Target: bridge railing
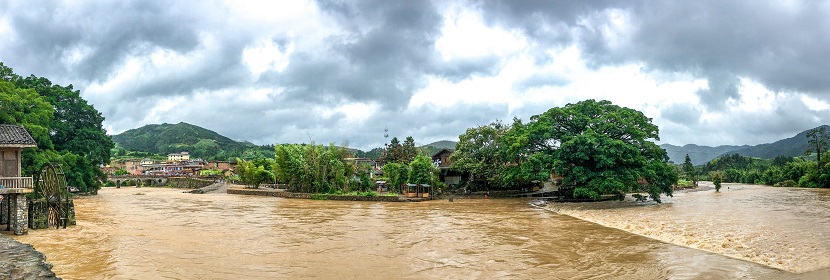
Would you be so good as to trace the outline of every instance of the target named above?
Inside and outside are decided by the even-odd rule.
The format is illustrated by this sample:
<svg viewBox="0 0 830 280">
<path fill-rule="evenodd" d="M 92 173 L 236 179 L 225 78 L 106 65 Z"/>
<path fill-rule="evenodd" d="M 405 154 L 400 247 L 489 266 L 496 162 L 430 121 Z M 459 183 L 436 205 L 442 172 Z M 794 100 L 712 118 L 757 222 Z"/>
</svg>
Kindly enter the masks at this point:
<svg viewBox="0 0 830 280">
<path fill-rule="evenodd" d="M 5 188 L 33 188 L 33 177 L 0 177 L 0 186 L 3 186 Z"/>
</svg>

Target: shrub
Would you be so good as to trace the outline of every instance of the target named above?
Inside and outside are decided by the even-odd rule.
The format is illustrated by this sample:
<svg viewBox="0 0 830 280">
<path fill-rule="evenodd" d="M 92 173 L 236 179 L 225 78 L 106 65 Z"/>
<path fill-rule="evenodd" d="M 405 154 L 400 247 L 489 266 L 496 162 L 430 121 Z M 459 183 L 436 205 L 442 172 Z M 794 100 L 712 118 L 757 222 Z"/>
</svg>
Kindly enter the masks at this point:
<svg viewBox="0 0 830 280">
<path fill-rule="evenodd" d="M 599 199 L 599 194 L 596 192 L 590 189 L 586 188 L 575 188 L 573 191 L 573 197 L 579 199 L 583 198 L 587 198 L 595 200 Z"/>
<path fill-rule="evenodd" d="M 720 192 L 719 191 L 721 188 L 721 184 L 723 179 L 723 175 L 721 172 L 717 171 L 711 173 L 710 176 L 715 187 L 716 192 Z"/>
</svg>

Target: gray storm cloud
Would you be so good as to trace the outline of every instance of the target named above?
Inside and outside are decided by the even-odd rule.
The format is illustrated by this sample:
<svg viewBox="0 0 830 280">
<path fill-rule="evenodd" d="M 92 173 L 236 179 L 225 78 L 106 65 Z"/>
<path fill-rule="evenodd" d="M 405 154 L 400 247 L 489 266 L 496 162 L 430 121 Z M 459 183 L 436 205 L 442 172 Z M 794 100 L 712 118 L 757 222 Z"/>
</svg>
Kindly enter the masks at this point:
<svg viewBox="0 0 830 280">
<path fill-rule="evenodd" d="M 106 123 L 117 132 L 145 125 L 150 110 L 177 99 L 176 110 L 158 113 L 157 122 L 190 122 L 238 139 L 263 144 L 306 141 L 308 132 L 321 142 L 348 140 L 355 147 L 368 148 L 382 144 L 376 136 L 385 127 L 395 127 L 402 137 L 413 135 L 418 141 L 454 139 L 467 128 L 515 116 L 526 119 L 558 104 L 525 104 L 519 107 L 472 102 L 454 105 L 449 109 L 428 104 L 412 109 L 410 99 L 433 78 L 456 83 L 478 77 L 498 76 L 508 58 L 495 55 L 444 59 L 436 49 L 449 3 L 481 15 L 484 24 L 519 33 L 529 42 L 523 50 L 540 66 L 552 61 L 548 50 L 572 46 L 579 48 L 586 65 L 593 68 L 638 63 L 646 72 L 679 73 L 707 81 L 707 87 L 695 92 L 701 103 L 662 107 L 663 141 L 732 144 L 742 141 L 769 142 L 830 121 L 830 111 L 808 109 L 801 96 L 830 103 L 830 20 L 830 4 L 823 1 L 763 2 L 751 1 L 504 1 L 439 2 L 423 1 L 317 1 L 318 17 L 306 20 L 334 23 L 334 29 L 319 42 L 291 45 L 305 39 L 303 31 L 290 25 L 254 22 L 230 12 L 230 4 L 219 1 L 22 2 L 13 0 L 0 5 L 0 60 L 23 75 L 34 74 L 62 84 L 73 84 L 85 94 L 85 87 L 102 85 L 123 78 L 114 89 L 86 97 L 107 117 Z M 736 114 L 725 128 L 702 120 L 700 115 L 729 112 L 729 106 L 741 98 L 742 78 L 758 82 L 785 100 L 773 111 Z M 269 69 L 256 76 L 251 73 L 243 58 L 246 49 L 256 45 L 265 35 L 283 53 L 293 46 L 284 69 Z M 552 74 L 533 73 L 512 82 L 514 92 L 550 87 L 553 94 L 573 81 Z M 160 51 L 189 59 L 178 70 L 165 72 L 139 66 L 131 76 L 126 74 L 137 61 L 147 60 Z M 346 122 L 344 113 L 317 114 L 311 109 L 354 103 L 378 105 L 364 122 Z M 260 101 L 245 100 L 253 89 L 268 91 Z M 689 138 L 682 134 L 704 130 L 714 137 Z M 209 95 L 217 100 L 199 100 Z"/>
</svg>

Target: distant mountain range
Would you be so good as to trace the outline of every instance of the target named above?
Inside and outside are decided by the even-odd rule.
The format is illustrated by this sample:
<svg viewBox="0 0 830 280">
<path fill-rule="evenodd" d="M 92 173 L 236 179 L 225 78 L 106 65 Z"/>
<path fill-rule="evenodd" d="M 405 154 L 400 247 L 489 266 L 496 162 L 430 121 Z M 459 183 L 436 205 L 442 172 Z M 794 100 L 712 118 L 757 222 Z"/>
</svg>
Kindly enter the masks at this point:
<svg viewBox="0 0 830 280">
<path fill-rule="evenodd" d="M 715 158 L 728 154 L 738 154 L 746 156 L 770 159 L 781 155 L 793 157 L 803 155 L 808 148 L 808 139 L 806 136 L 809 130 L 806 130 L 792 137 L 780 140 L 772 143 L 762 144 L 751 146 L 747 145 L 739 146 L 724 146 L 712 147 L 689 144 L 681 147 L 669 144 L 663 144 L 659 146 L 666 150 L 670 160 L 677 164 L 682 164 L 685 159 L 685 155 L 689 154 L 691 160 L 694 165 L 700 165 L 705 164 Z M 830 126 L 824 125 L 825 129 L 830 131 Z"/>
</svg>

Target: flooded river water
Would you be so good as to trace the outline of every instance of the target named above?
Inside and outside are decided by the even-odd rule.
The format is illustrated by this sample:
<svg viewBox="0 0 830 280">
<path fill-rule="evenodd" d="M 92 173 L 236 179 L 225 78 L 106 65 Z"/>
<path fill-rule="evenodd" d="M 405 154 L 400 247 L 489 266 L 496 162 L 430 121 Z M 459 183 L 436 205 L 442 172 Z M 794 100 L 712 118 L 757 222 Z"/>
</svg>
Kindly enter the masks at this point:
<svg viewBox="0 0 830 280">
<path fill-rule="evenodd" d="M 320 201 L 222 194 L 188 194 L 176 189 L 156 188 L 105 188 L 96 196 L 76 198 L 77 225 L 68 229 L 31 230 L 28 235 L 15 237 L 20 242 L 32 244 L 47 257 L 57 275 L 66 279 L 275 279 L 317 278 L 326 279 L 612 279 L 763 279 L 822 278 L 823 274 L 797 274 L 748 261 L 676 245 L 557 213 L 548 208 L 533 207 L 526 199 L 463 199 L 408 203 Z M 658 207 L 639 207 L 639 211 L 655 211 Z M 825 223 L 830 213 L 825 212 L 823 218 Z"/>
</svg>

